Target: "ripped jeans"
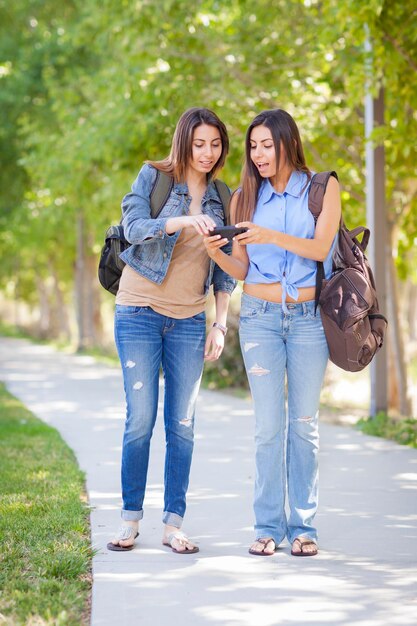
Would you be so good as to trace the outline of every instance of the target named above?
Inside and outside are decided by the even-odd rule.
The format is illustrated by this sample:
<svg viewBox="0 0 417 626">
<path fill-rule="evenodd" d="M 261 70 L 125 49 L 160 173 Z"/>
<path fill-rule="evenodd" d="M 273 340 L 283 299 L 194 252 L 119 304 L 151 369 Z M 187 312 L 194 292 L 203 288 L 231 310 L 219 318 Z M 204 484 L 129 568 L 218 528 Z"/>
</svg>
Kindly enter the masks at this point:
<svg viewBox="0 0 417 626">
<path fill-rule="evenodd" d="M 278 545 L 286 536 L 291 544 L 296 537 L 303 536 L 316 541 L 317 533 L 313 524 L 318 502 L 318 414 L 320 393 L 328 358 L 328 349 L 319 312 L 314 317 L 314 302 L 287 303 L 288 313 L 284 312 L 281 304 L 269 302 L 243 293 L 240 317 L 240 343 L 254 404 L 255 422 L 256 472 L 254 504 L 256 538 L 272 536 Z M 287 417 L 285 397 L 285 376 L 287 381 L 288 413 Z M 286 510 L 286 496 L 288 496 L 288 518 Z"/>
<path fill-rule="evenodd" d="M 164 505 L 163 522 L 180 528 L 186 508 L 186 498 L 193 450 L 195 406 L 203 369 L 206 326 L 205 312 L 186 319 L 176 319 L 159 314 L 148 307 L 116 305 L 115 318 L 115 339 L 122 367 L 127 410 L 123 441 L 121 474 L 123 507 L 122 520 L 137 521 L 143 518 L 143 504 L 148 470 L 150 443 L 158 409 L 159 372 L 162 365 L 165 385 L 164 402 L 164 420 L 166 445 L 164 479 Z"/>
</svg>

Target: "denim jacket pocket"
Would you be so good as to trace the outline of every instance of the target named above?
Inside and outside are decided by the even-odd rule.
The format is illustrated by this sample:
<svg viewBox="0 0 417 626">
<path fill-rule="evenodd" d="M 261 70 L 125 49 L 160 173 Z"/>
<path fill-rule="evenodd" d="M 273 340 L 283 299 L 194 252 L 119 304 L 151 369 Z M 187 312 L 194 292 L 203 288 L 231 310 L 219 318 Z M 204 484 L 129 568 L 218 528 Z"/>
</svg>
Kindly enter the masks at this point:
<svg viewBox="0 0 417 626">
<path fill-rule="evenodd" d="M 226 221 L 223 207 L 221 203 L 215 203 L 213 202 L 210 207 L 210 210 L 206 212 L 213 214 L 212 215 L 214 220 L 218 226 L 220 226 L 224 225 Z"/>
</svg>

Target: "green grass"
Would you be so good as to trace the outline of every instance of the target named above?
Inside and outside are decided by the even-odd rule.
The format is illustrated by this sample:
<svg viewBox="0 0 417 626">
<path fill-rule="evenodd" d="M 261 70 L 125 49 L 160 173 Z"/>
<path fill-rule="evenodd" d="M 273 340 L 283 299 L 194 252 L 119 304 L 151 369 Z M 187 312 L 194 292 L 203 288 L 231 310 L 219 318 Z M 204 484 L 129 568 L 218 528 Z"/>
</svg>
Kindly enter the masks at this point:
<svg viewBox="0 0 417 626">
<path fill-rule="evenodd" d="M 27 333 L 18 329 L 17 327 L 7 324 L 0 320 L 0 335 L 2 336 L 16 338 L 25 338 L 33 340 L 33 338 Z"/>
<path fill-rule="evenodd" d="M 92 550 L 90 546 L 89 515 L 84 488 L 84 476 L 78 467 L 74 455 L 55 430 L 36 418 L 0 384 L 0 623 L 12 626 L 28 625 L 45 626 L 82 626 L 89 623 L 89 606 L 91 586 L 91 568 Z"/>
<path fill-rule="evenodd" d="M 417 419 L 411 417 L 398 419 L 393 418 L 382 412 L 373 417 L 375 418 L 360 419 L 356 425 L 363 433 L 393 440 L 398 443 L 412 447 L 417 449 Z"/>
</svg>

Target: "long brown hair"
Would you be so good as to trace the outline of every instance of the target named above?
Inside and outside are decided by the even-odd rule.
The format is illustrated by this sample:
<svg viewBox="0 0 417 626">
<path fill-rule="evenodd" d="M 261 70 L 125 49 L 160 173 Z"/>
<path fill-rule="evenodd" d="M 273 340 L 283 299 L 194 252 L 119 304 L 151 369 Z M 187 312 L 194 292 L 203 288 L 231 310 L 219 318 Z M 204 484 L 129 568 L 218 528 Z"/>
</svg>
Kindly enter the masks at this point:
<svg viewBox="0 0 417 626">
<path fill-rule="evenodd" d="M 224 124 L 214 112 L 206 108 L 193 107 L 185 111 L 181 116 L 176 126 L 169 156 L 164 159 L 157 161 L 146 161 L 147 163 L 164 172 L 172 176 L 176 182 L 185 182 L 187 169 L 192 156 L 192 144 L 194 132 L 196 128 L 203 124 L 215 127 L 219 130 L 222 145 L 222 149 L 220 157 L 208 175 L 209 180 L 215 178 L 216 174 L 224 165 L 229 149 L 229 140 L 227 130 Z"/>
<path fill-rule="evenodd" d="M 251 221 L 255 210 L 259 189 L 264 179 L 251 159 L 251 149 L 250 142 L 252 130 L 257 126 L 264 126 L 270 130 L 275 148 L 277 172 L 279 168 L 282 142 L 290 169 L 305 172 L 310 179 L 311 173 L 306 164 L 301 140 L 298 128 L 294 120 L 289 113 L 281 109 L 265 110 L 254 118 L 247 131 L 245 141 L 245 160 L 242 172 L 240 191 L 237 195 L 236 214 L 235 222 Z"/>
</svg>

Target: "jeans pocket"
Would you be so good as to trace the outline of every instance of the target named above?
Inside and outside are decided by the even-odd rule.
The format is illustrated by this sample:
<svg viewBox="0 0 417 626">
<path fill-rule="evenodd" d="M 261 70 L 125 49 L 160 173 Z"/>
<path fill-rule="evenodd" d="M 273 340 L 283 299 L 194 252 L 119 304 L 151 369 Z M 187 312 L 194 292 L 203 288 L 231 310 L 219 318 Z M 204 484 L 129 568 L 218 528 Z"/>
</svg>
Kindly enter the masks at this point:
<svg viewBox="0 0 417 626">
<path fill-rule="evenodd" d="M 258 316 L 262 313 L 262 308 L 260 307 L 253 306 L 247 305 L 243 305 L 240 312 L 240 319 L 242 320 L 247 319 L 251 319 Z"/>
<path fill-rule="evenodd" d="M 314 306 L 308 310 L 305 319 L 311 329 L 311 332 L 315 332 L 324 333 L 324 330 L 321 317 L 320 311 L 320 307 L 318 307 L 316 313 L 314 311 Z"/>
<path fill-rule="evenodd" d="M 204 324 L 206 323 L 206 315 L 205 311 L 202 312 L 197 314 L 191 317 L 190 320 L 191 320 L 197 323 Z"/>
<path fill-rule="evenodd" d="M 142 306 L 122 305 L 117 304 L 115 310 L 115 315 L 118 317 L 122 317 L 138 315 L 146 312 L 150 310 L 150 307 L 146 306 Z"/>
</svg>

